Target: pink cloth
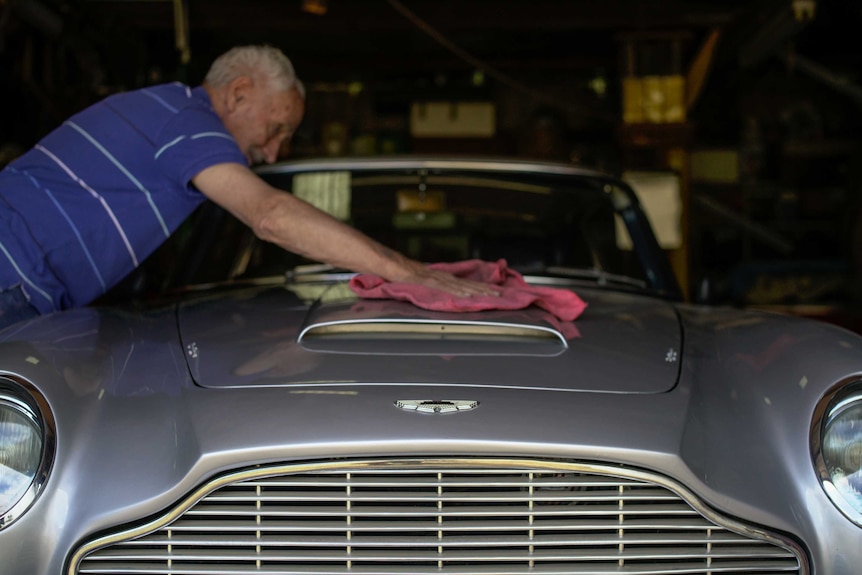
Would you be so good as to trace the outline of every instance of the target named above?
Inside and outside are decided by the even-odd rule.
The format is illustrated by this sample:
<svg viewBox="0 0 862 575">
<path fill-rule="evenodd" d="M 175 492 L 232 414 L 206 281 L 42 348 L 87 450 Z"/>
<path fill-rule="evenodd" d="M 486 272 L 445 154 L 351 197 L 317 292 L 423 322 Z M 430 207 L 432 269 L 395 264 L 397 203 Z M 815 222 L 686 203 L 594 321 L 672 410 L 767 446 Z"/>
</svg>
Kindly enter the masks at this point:
<svg viewBox="0 0 862 575">
<path fill-rule="evenodd" d="M 504 258 L 493 263 L 476 259 L 450 263 L 429 264 L 430 268 L 446 271 L 458 277 L 491 284 L 501 288 L 499 296 L 483 296 L 457 297 L 441 290 L 406 283 L 388 282 L 377 276 L 366 274 L 355 275 L 349 282 L 350 289 L 361 298 L 374 299 L 391 299 L 408 301 L 421 308 L 434 311 L 461 312 L 471 312 L 489 310 L 520 310 L 532 305 L 540 307 L 562 321 L 572 321 L 582 313 L 587 304 L 573 292 L 565 289 L 531 286 L 524 281 L 520 273 L 509 268 Z"/>
</svg>

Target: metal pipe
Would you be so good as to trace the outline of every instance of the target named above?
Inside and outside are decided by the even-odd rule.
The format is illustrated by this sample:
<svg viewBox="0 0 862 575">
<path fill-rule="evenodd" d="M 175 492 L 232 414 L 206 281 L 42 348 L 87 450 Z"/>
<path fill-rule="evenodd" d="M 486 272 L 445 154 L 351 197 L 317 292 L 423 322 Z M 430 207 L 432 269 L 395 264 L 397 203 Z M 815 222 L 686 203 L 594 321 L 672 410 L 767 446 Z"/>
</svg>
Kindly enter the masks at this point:
<svg viewBox="0 0 862 575">
<path fill-rule="evenodd" d="M 859 104 L 862 104 L 862 88 L 849 80 L 831 71 L 825 67 L 803 56 L 790 52 L 788 52 L 787 61 L 791 68 L 800 71 L 842 93 L 850 97 Z"/>
</svg>

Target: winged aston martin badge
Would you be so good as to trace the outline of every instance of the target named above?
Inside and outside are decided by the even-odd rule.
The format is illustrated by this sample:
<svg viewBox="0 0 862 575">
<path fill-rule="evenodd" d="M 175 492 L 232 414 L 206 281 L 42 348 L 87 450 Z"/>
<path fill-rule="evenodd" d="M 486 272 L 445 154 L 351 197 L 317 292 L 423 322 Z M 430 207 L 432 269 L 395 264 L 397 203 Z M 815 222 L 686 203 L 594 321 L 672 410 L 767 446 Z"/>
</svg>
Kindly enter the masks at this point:
<svg viewBox="0 0 862 575">
<path fill-rule="evenodd" d="M 414 411 L 433 414 L 452 413 L 473 410 L 479 405 L 479 401 L 469 400 L 398 400 L 394 402 L 397 407 L 407 411 Z"/>
</svg>

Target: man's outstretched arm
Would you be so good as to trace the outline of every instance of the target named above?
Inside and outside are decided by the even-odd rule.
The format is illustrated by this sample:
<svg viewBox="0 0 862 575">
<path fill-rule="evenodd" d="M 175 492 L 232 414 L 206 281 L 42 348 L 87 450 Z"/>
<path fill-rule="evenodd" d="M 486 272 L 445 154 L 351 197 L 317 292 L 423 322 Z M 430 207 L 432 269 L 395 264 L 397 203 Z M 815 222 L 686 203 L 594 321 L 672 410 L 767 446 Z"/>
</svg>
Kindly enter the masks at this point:
<svg viewBox="0 0 862 575">
<path fill-rule="evenodd" d="M 443 290 L 458 296 L 483 295 L 496 295 L 498 291 L 489 285 L 456 278 L 448 273 L 430 269 L 424 265 L 382 245 L 350 226 L 292 195 L 272 187 L 246 167 L 240 164 L 227 163 L 210 166 L 193 178 L 192 182 L 204 195 L 230 212 L 253 230 L 258 237 L 304 257 L 360 273 L 374 274 L 389 281 L 414 283 Z"/>
</svg>

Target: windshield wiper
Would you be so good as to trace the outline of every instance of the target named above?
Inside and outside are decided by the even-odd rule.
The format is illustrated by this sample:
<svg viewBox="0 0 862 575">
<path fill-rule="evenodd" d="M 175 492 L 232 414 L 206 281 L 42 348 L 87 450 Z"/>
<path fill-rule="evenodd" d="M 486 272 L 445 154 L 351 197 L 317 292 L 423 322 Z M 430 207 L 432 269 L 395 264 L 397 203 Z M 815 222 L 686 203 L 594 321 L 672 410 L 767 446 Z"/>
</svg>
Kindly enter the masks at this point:
<svg viewBox="0 0 862 575">
<path fill-rule="evenodd" d="M 524 273 L 524 279 L 530 283 L 537 284 L 550 284 L 559 283 L 559 278 L 548 277 L 548 275 L 557 276 L 568 279 L 584 279 L 593 281 L 600 286 L 611 285 L 622 285 L 635 287 L 641 289 L 647 289 L 646 281 L 591 268 L 574 268 L 559 266 L 550 266 L 539 270 Z M 346 281 L 358 274 L 327 264 L 310 264 L 297 266 L 285 273 L 286 282 L 293 283 L 340 282 Z"/>
<path fill-rule="evenodd" d="M 328 264 L 309 264 L 297 266 L 285 272 L 285 280 L 289 283 L 333 282 L 347 281 L 357 274 Z"/>
<path fill-rule="evenodd" d="M 586 279 L 595 281 L 599 285 L 623 285 L 636 287 L 642 289 L 647 289 L 647 281 L 637 279 L 592 268 L 574 268 L 559 266 L 550 266 L 543 269 L 543 273 L 557 276 L 561 276 L 568 279 Z M 531 283 L 554 283 L 552 278 L 531 275 L 527 281 Z"/>
</svg>

